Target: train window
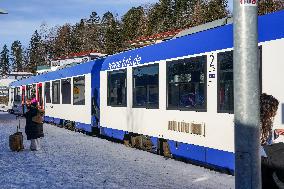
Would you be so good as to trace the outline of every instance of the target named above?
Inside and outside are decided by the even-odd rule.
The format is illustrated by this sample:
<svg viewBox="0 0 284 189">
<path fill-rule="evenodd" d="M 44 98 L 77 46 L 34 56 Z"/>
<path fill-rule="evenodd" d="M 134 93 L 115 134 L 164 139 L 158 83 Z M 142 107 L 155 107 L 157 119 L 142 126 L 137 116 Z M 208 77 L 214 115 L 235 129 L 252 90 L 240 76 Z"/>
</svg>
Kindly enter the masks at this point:
<svg viewBox="0 0 284 189">
<path fill-rule="evenodd" d="M 60 104 L 60 82 L 59 80 L 57 81 L 53 81 L 52 84 L 52 104 Z"/>
<path fill-rule="evenodd" d="M 150 65 L 142 66 L 134 68 L 133 69 L 133 107 L 138 107 L 155 108 L 159 108 L 159 65 L 157 64 L 154 64 Z"/>
<path fill-rule="evenodd" d="M 108 73 L 108 88 L 107 86 L 108 94 L 108 98 L 107 102 L 108 106 L 113 106 L 126 107 L 127 105 L 126 99 L 127 95 L 126 89 L 127 91 L 126 79 L 127 73 L 126 69 L 122 69 L 124 70 L 117 70 L 109 72 Z"/>
<path fill-rule="evenodd" d="M 233 51 L 227 51 L 229 52 L 224 52 L 218 53 L 217 57 L 218 67 L 218 95 L 217 104 L 218 102 L 218 107 L 217 111 L 220 113 L 233 113 L 234 109 L 234 105 L 233 80 Z"/>
<path fill-rule="evenodd" d="M 27 99 L 31 100 L 31 99 L 35 97 L 35 87 L 34 89 L 33 85 L 28 85 L 26 86 L 27 90 L 26 96 L 27 94 Z"/>
<path fill-rule="evenodd" d="M 10 93 L 11 102 L 15 101 L 14 100 L 14 89 L 12 88 L 11 87 L 10 91 L 9 95 Z"/>
<path fill-rule="evenodd" d="M 61 88 L 62 100 L 62 104 L 71 104 L 71 79 L 69 78 L 67 79 L 62 79 L 61 82 Z"/>
<path fill-rule="evenodd" d="M 50 82 L 46 82 L 45 85 L 45 95 L 46 103 L 51 103 L 50 92 Z"/>
<path fill-rule="evenodd" d="M 168 85 L 167 92 L 168 93 L 167 98 L 167 109 L 191 110 L 198 111 L 206 111 L 207 107 L 206 102 L 207 91 L 206 90 L 207 71 L 206 70 L 207 60 L 207 56 L 201 56 L 179 60 L 172 61 L 167 63 L 167 81 Z"/>
<path fill-rule="evenodd" d="M 14 102 L 21 102 L 20 88 L 21 87 L 18 87 L 14 88 Z"/>
<path fill-rule="evenodd" d="M 81 76 L 73 78 L 73 104 L 76 105 L 85 105 L 85 76 Z"/>
<path fill-rule="evenodd" d="M 25 103 L 26 101 L 26 91 L 24 87 L 22 87 L 22 96 L 21 100 L 22 98 L 22 103 Z"/>
<path fill-rule="evenodd" d="M 42 86 L 40 83 L 38 86 L 38 98 L 39 104 L 42 108 L 43 104 L 42 93 Z"/>
</svg>

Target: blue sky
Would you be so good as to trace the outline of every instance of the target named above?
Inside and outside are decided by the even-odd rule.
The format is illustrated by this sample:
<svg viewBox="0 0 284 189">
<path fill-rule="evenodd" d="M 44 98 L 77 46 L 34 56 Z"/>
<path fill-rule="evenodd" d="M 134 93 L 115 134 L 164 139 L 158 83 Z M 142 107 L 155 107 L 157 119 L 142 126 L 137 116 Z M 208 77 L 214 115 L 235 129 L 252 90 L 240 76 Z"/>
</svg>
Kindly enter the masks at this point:
<svg viewBox="0 0 284 189">
<path fill-rule="evenodd" d="M 0 0 L 0 8 L 8 11 L 9 15 L 0 15 L 0 51 L 5 43 L 10 46 L 14 40 L 20 40 L 24 45 L 28 45 L 31 36 L 35 30 L 39 28 L 42 23 L 46 23 L 49 28 L 56 25 L 62 25 L 65 23 L 69 23 L 73 24 L 77 22 L 82 18 L 88 18 L 92 11 L 96 11 L 100 15 L 108 11 L 122 15 L 128 11 L 132 7 L 156 2 L 159 0 Z"/>
<path fill-rule="evenodd" d="M 35 30 L 39 28 L 42 23 L 46 23 L 49 28 L 57 25 L 62 25 L 65 23 L 69 23 L 73 24 L 77 22 L 82 18 L 88 18 L 92 11 L 96 11 L 100 15 L 108 11 L 115 13 L 121 16 L 134 6 L 145 5 L 145 4 L 158 2 L 158 0 L 0 0 L 0 7 L 10 13 L 7 15 L 0 15 L 0 51 L 5 43 L 10 46 L 13 41 L 20 40 L 24 45 L 28 45 L 31 36 Z M 229 5 L 231 6 L 233 0 L 229 0 Z"/>
</svg>

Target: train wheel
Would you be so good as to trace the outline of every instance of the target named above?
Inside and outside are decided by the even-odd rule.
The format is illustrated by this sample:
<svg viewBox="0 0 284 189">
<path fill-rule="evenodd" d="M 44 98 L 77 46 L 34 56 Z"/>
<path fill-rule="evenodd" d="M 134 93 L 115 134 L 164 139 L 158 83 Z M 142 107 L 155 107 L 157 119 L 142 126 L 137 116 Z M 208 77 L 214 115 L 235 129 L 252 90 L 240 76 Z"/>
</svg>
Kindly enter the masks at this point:
<svg viewBox="0 0 284 189">
<path fill-rule="evenodd" d="M 158 140 L 157 150 L 157 154 L 160 155 L 171 158 L 172 157 L 169 146 L 167 140 L 160 138 Z"/>
<path fill-rule="evenodd" d="M 131 139 L 130 134 L 125 134 L 124 137 L 123 142 L 125 146 L 130 147 L 131 147 L 131 142 L 130 141 Z"/>
</svg>

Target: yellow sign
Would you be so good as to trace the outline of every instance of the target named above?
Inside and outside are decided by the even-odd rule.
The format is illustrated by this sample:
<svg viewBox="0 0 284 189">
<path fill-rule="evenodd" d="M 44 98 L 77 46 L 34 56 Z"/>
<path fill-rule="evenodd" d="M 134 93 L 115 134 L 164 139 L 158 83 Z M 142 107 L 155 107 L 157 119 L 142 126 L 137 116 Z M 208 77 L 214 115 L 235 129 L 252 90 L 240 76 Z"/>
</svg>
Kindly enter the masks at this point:
<svg viewBox="0 0 284 189">
<path fill-rule="evenodd" d="M 73 92 L 73 93 L 78 95 L 80 93 L 80 89 L 78 87 L 74 87 Z"/>
</svg>

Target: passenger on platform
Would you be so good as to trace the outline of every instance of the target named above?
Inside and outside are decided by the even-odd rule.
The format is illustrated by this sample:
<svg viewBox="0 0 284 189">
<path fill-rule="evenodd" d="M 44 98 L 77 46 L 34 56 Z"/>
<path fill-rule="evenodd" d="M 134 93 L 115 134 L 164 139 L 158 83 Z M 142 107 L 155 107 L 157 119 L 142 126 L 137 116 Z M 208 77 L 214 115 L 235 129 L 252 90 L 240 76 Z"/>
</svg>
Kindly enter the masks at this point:
<svg viewBox="0 0 284 189">
<path fill-rule="evenodd" d="M 38 102 L 35 95 L 33 94 L 31 99 L 31 103 L 35 103 L 38 104 Z"/>
<path fill-rule="evenodd" d="M 261 141 L 261 162 L 262 178 L 262 188 L 280 188 L 284 187 L 284 160 L 282 156 L 284 155 L 284 143 L 273 144 L 273 124 L 274 118 L 278 109 L 279 101 L 271 95 L 266 95 L 268 94 L 262 93 L 260 99 L 260 111 L 261 133 L 260 137 Z"/>
<path fill-rule="evenodd" d="M 44 136 L 43 129 L 43 124 L 42 120 L 43 112 L 37 108 L 37 101 L 34 101 L 29 104 L 27 102 L 27 111 L 24 116 L 25 116 L 26 120 L 25 132 L 27 136 L 27 140 L 31 140 L 31 143 L 30 148 L 32 151 L 39 150 L 40 148 L 40 141 L 39 139 Z"/>
</svg>

